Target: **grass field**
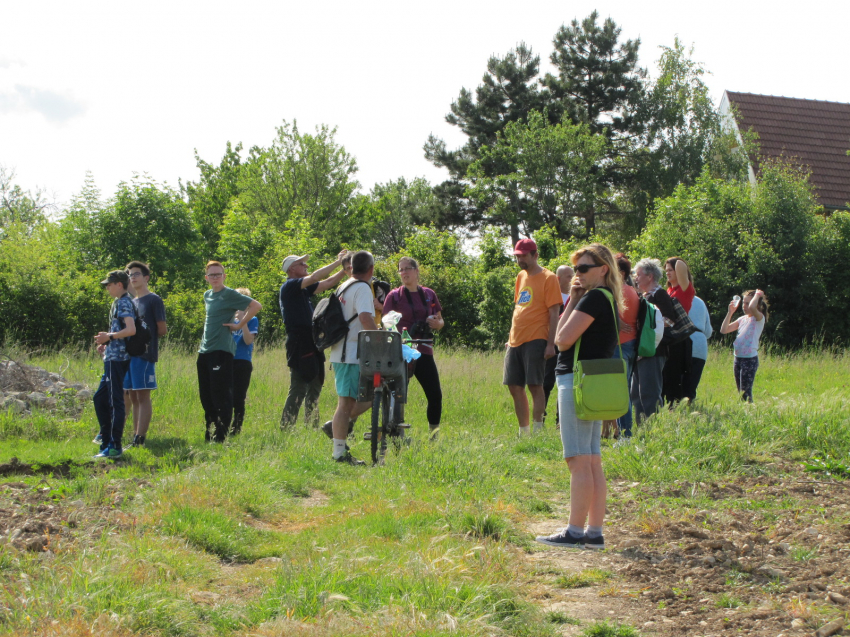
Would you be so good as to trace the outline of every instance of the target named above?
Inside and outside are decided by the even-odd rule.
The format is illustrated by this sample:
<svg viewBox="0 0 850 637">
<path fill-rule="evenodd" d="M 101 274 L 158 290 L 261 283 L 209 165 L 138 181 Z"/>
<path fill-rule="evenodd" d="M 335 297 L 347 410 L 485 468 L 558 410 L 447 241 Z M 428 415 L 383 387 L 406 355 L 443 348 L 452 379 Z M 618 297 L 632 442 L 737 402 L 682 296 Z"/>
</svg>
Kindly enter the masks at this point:
<svg viewBox="0 0 850 637">
<path fill-rule="evenodd" d="M 8 475 L 0 493 L 5 539 L 13 529 L 47 519 L 47 551 L 19 551 L 6 544 L 0 550 L 0 632 L 37 635 L 142 634 L 167 635 L 479 635 L 636 634 L 637 615 L 621 624 L 607 624 L 607 614 L 578 620 L 549 607 L 538 591 L 542 584 L 574 593 L 588 588 L 641 598 L 609 572 L 610 564 L 594 564 L 594 577 L 562 571 L 541 574 L 539 563 L 552 550 L 533 543 L 533 529 L 564 526 L 568 509 L 568 475 L 551 419 L 542 435 L 519 440 L 509 394 L 501 384 L 501 357 L 496 354 L 437 352 L 444 392 L 444 417 L 439 441 L 427 442 L 424 396 L 414 381 L 407 413 L 414 442 L 376 468 L 341 466 L 331 461 L 331 442 L 320 432 L 300 426 L 282 434 L 277 427 L 289 380 L 282 349 L 258 351 L 243 434 L 223 445 L 205 445 L 192 353 L 171 350 L 162 353 L 149 443 L 113 465 L 90 462 L 97 425 L 91 405 L 77 421 L 40 413 L 25 418 L 0 412 L 0 464 L 14 458 L 35 469 L 35 475 Z M 777 497 L 710 499 L 696 485 L 785 478 L 816 455 L 850 465 L 850 357 L 845 353 L 764 354 L 755 387 L 755 406 L 736 400 L 729 351 L 712 350 L 696 404 L 664 413 L 637 430 L 634 444 L 623 449 L 603 448 L 603 463 L 612 486 L 610 534 L 622 526 L 650 532 L 666 518 L 691 520 L 696 514 L 751 506 L 767 533 L 782 522 L 781 512 L 798 507 L 801 521 L 818 511 Z M 95 387 L 102 364 L 89 354 L 32 356 L 29 361 Z M 351 445 L 354 456 L 369 458 L 363 417 Z M 323 420 L 331 415 L 336 398 L 329 378 L 320 405 Z M 807 626 L 818 625 L 833 615 L 808 609 Z M 727 591 L 716 612 L 737 612 Z M 840 509 L 832 522 L 846 524 L 849 511 Z M 614 485 L 640 484 L 641 496 Z M 665 499 L 657 494 L 675 488 L 684 493 Z M 640 630 L 664 633 L 665 625 L 648 628 L 641 622 Z"/>
</svg>

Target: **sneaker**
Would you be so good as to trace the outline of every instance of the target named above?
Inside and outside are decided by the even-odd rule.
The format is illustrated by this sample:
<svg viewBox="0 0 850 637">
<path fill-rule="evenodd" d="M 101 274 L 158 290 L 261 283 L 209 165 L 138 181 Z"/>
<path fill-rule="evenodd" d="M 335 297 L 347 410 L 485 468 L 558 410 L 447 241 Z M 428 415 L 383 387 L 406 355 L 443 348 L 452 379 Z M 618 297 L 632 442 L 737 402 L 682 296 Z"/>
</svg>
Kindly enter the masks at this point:
<svg viewBox="0 0 850 637">
<path fill-rule="evenodd" d="M 605 549 L 604 537 L 602 536 L 594 537 L 592 538 L 585 535 L 583 539 L 584 541 L 584 548 L 588 549 L 597 550 L 601 550 Z"/>
<path fill-rule="evenodd" d="M 548 536 L 539 536 L 535 538 L 537 542 L 547 545 L 557 547 L 583 549 L 586 539 L 584 535 L 580 537 L 574 537 L 568 532 L 567 528 L 563 528 Z"/>
<path fill-rule="evenodd" d="M 99 432 L 92 441 L 92 443 L 99 445 L 98 446 L 102 445 L 102 436 Z"/>
<path fill-rule="evenodd" d="M 363 461 L 359 460 L 354 457 L 347 451 L 343 456 L 333 459 L 339 463 L 345 463 L 354 466 L 361 466 L 367 464 Z"/>
<path fill-rule="evenodd" d="M 96 459 L 105 459 L 116 460 L 122 457 L 124 451 L 120 448 L 113 447 L 112 445 L 108 445 L 108 446 L 93 457 Z"/>
<path fill-rule="evenodd" d="M 321 428 L 321 429 L 329 439 L 333 439 L 332 420 L 326 422 Z M 348 436 L 353 432 L 354 426 L 354 421 L 349 421 Z"/>
</svg>

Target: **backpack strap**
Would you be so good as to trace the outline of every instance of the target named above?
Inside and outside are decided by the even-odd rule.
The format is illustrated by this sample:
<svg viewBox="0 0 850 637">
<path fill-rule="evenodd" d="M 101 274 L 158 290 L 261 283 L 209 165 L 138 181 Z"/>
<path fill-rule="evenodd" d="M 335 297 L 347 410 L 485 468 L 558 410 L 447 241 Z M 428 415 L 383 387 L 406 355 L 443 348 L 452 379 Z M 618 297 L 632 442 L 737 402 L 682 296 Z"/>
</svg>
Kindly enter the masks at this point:
<svg viewBox="0 0 850 637">
<path fill-rule="evenodd" d="M 341 286 L 337 290 L 336 294 L 339 300 L 341 297 L 348 289 L 352 287 L 358 283 L 368 283 L 365 281 L 360 280 L 356 280 L 350 284 L 343 291 Z M 341 359 L 341 363 L 345 363 L 346 358 L 348 334 L 347 333 L 343 340 L 343 347 Z M 354 315 L 349 319 L 346 320 L 346 324 L 348 325 L 350 330 L 350 325 L 358 315 L 355 310 Z"/>
<path fill-rule="evenodd" d="M 599 288 L 595 288 L 604 294 L 608 299 L 611 305 L 614 318 L 615 337 L 618 345 L 620 358 L 622 359 L 622 348 L 619 339 L 619 333 L 617 329 L 618 322 L 618 318 L 612 294 L 607 290 Z M 574 346 L 574 353 L 573 370 L 574 372 L 578 361 L 578 356 L 581 340 L 581 335 Z"/>
<path fill-rule="evenodd" d="M 411 311 L 413 316 L 413 322 L 416 323 L 415 308 L 413 302 L 413 298 L 410 291 L 405 286 L 401 286 L 404 290 L 407 300 L 411 307 Z M 422 303 L 423 307 L 426 308 L 426 313 L 428 307 L 427 298 L 422 287 L 417 285 L 419 295 Z"/>
</svg>

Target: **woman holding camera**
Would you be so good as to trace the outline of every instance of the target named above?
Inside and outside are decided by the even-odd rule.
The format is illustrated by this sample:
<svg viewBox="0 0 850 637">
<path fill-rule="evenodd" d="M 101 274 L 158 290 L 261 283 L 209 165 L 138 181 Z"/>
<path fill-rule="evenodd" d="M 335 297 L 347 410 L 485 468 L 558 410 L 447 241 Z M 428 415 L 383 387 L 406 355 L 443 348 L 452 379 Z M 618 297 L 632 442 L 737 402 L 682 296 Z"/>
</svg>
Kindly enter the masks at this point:
<svg viewBox="0 0 850 637">
<path fill-rule="evenodd" d="M 419 269 L 417 261 L 410 257 L 401 257 L 398 266 L 398 271 L 402 284 L 399 288 L 392 290 L 386 297 L 383 307 L 383 314 L 393 310 L 403 315 L 397 326 L 400 332 L 406 329 L 413 339 L 423 339 L 432 338 L 433 332 L 443 328 L 445 324 L 441 314 L 442 308 L 435 292 L 429 288 L 419 285 Z M 442 396 L 439 375 L 434 359 L 433 347 L 428 344 L 421 344 L 417 347 L 422 356 L 415 361 L 412 374 L 419 382 L 427 399 L 427 417 L 432 435 L 440 426 L 442 407 Z"/>
</svg>

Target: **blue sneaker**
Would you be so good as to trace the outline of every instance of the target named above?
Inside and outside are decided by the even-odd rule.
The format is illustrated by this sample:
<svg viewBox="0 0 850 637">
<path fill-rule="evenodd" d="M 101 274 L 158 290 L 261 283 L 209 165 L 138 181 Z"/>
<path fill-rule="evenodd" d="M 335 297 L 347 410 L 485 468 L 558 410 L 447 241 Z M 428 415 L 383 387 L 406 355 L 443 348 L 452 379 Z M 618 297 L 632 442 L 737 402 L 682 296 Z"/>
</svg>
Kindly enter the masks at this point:
<svg viewBox="0 0 850 637">
<path fill-rule="evenodd" d="M 108 446 L 93 457 L 96 459 L 105 459 L 116 460 L 122 457 L 124 451 L 120 448 L 113 447 L 112 445 L 108 445 Z"/>
<path fill-rule="evenodd" d="M 93 443 L 98 445 L 101 446 L 102 444 L 102 436 L 99 432 L 92 441 Z"/>
<path fill-rule="evenodd" d="M 585 536 L 575 537 L 568 532 L 567 528 L 563 528 L 548 536 L 539 536 L 534 539 L 538 542 L 550 546 L 565 548 L 569 548 L 580 549 L 584 548 L 586 540 Z"/>
</svg>

